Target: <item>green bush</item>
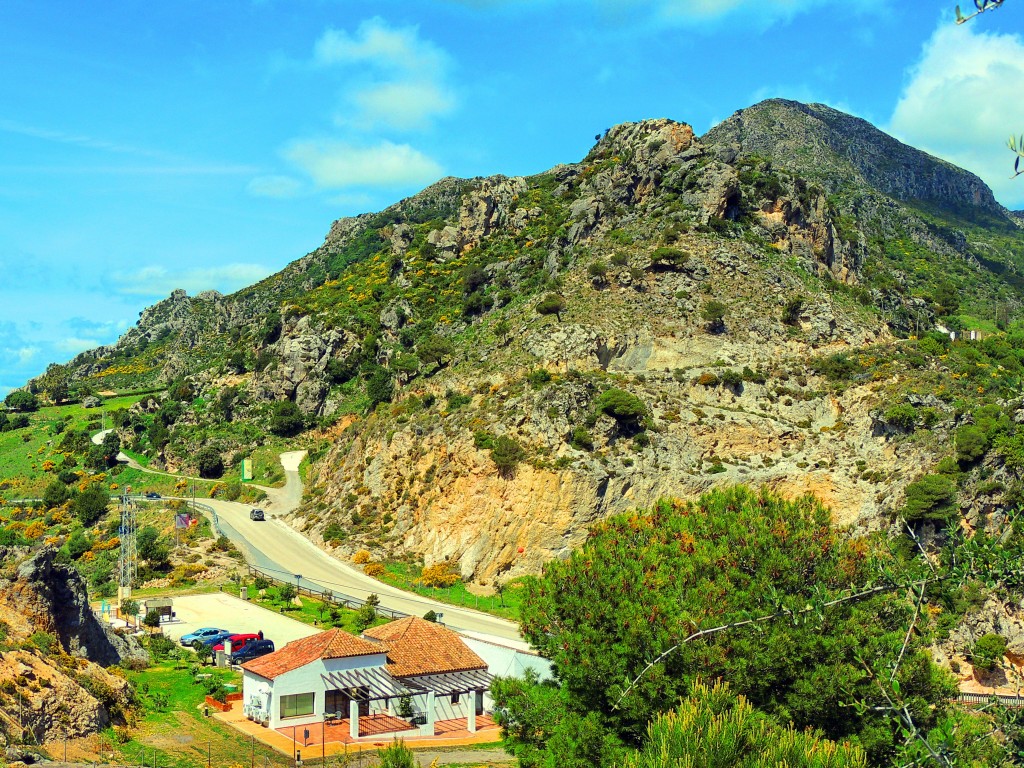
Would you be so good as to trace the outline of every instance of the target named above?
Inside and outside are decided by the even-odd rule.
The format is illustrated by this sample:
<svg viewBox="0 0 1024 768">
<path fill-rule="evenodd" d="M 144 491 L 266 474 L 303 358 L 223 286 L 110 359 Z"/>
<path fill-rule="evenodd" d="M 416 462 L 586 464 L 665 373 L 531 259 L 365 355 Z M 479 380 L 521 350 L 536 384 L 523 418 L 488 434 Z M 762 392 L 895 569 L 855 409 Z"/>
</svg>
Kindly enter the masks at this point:
<svg viewBox="0 0 1024 768">
<path fill-rule="evenodd" d="M 811 364 L 812 369 L 817 373 L 833 381 L 849 380 L 860 368 L 857 362 L 851 359 L 847 353 L 841 352 L 827 357 L 814 360 Z"/>
<path fill-rule="evenodd" d="M 624 768 L 673 768 L 677 766 L 727 766 L 731 768 L 764 768 L 768 766 L 785 766 L 789 768 L 865 768 L 866 761 L 863 749 L 846 741 L 838 743 L 824 739 L 809 731 L 803 732 L 782 725 L 757 710 L 744 698 L 733 693 L 727 684 L 718 681 L 712 687 L 698 681 L 676 710 L 657 716 L 648 726 L 644 742 L 639 752 L 628 754 L 620 765 Z"/>
<path fill-rule="evenodd" d="M 717 300 L 709 300 L 705 305 L 702 311 L 702 317 L 707 323 L 708 330 L 715 331 L 721 330 L 724 326 L 724 319 L 727 309 L 725 304 Z"/>
<path fill-rule="evenodd" d="M 286 400 L 274 403 L 269 426 L 270 431 L 274 434 L 283 437 L 291 437 L 302 431 L 305 426 L 305 419 L 304 415 L 297 405 L 290 400 Z"/>
<path fill-rule="evenodd" d="M 106 513 L 110 500 L 108 492 L 98 484 L 93 484 L 76 496 L 71 503 L 71 509 L 74 514 L 84 526 L 90 526 L 94 524 Z"/>
<path fill-rule="evenodd" d="M 223 474 L 224 468 L 223 460 L 218 450 L 212 446 L 206 446 L 198 451 L 196 458 L 197 470 L 200 477 L 207 478 L 218 478 Z"/>
<path fill-rule="evenodd" d="M 972 663 L 975 668 L 985 671 L 991 670 L 1001 661 L 1007 650 L 1007 639 L 1001 635 L 989 633 L 979 638 L 975 644 L 972 655 Z"/>
<path fill-rule="evenodd" d="M 744 376 L 739 372 L 731 369 L 727 369 L 722 372 L 720 377 L 721 383 L 733 389 L 739 388 L 744 382 Z"/>
<path fill-rule="evenodd" d="M 909 522 L 926 521 L 947 522 L 956 511 L 956 500 L 957 488 L 955 483 L 948 475 L 928 474 L 907 486 L 905 493 L 906 498 L 902 516 Z"/>
<path fill-rule="evenodd" d="M 797 295 L 789 298 L 786 302 L 782 311 L 782 322 L 789 325 L 795 325 L 798 321 L 805 304 L 805 297 Z"/>
<path fill-rule="evenodd" d="M 548 315 L 555 314 L 560 323 L 562 313 L 566 308 L 566 301 L 560 296 L 553 293 L 548 293 L 535 307 L 536 311 L 542 315 Z"/>
<path fill-rule="evenodd" d="M 551 381 L 552 378 L 550 372 L 543 368 L 539 368 L 531 371 L 528 375 L 528 381 L 533 387 L 538 388 Z"/>
<path fill-rule="evenodd" d="M 378 367 L 371 374 L 367 381 L 366 392 L 370 402 L 369 406 L 371 410 L 381 403 L 390 402 L 394 394 L 394 384 L 392 376 L 390 372 L 383 368 Z"/>
<path fill-rule="evenodd" d="M 525 457 L 525 451 L 515 439 L 503 435 L 495 438 L 491 452 L 491 456 L 500 473 L 504 476 L 512 474 L 520 461 Z"/>
<path fill-rule="evenodd" d="M 391 744 L 378 750 L 379 764 L 380 768 L 416 768 L 417 764 L 414 753 L 407 747 L 401 739 L 397 739 Z"/>
<path fill-rule="evenodd" d="M 990 442 L 989 437 L 983 429 L 974 425 L 966 425 L 957 429 L 954 435 L 954 444 L 956 448 L 956 459 L 962 465 L 966 466 L 984 457 L 989 448 Z"/>
<path fill-rule="evenodd" d="M 595 402 L 595 412 L 599 414 L 606 414 L 618 421 L 637 421 L 647 414 L 645 403 L 638 397 L 621 389 L 611 388 L 602 393 Z"/>
<path fill-rule="evenodd" d="M 883 418 L 886 423 L 904 431 L 913 431 L 916 425 L 918 418 L 918 410 L 913 406 L 906 403 L 900 403 L 892 406 L 884 411 Z"/>
<path fill-rule="evenodd" d="M 574 447 L 580 450 L 592 451 L 594 447 L 593 438 L 589 430 L 582 426 L 578 426 L 572 430 L 569 442 Z"/>
<path fill-rule="evenodd" d="M 689 259 L 689 254 L 678 248 L 662 246 L 656 249 L 652 255 L 652 261 L 655 265 L 675 269 L 683 268 Z"/>
</svg>

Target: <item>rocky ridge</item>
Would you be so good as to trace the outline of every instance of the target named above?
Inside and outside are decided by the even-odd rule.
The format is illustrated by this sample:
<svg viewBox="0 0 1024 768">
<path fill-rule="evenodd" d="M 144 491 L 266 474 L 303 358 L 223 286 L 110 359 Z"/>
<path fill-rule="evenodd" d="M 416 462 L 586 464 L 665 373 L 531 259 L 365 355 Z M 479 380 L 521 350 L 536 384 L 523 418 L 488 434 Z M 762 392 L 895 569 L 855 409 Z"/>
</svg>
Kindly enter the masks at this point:
<svg viewBox="0 0 1024 768">
<path fill-rule="evenodd" d="M 18 739 L 21 726 L 35 743 L 78 737 L 96 732 L 122 719 L 134 696 L 126 680 L 105 668 L 121 663 L 144 663 L 149 657 L 133 638 L 119 636 L 96 619 L 89 605 L 84 581 L 73 568 L 54 562 L 55 549 L 45 548 L 31 555 L 7 548 L 0 556 L 6 566 L 0 580 L 0 619 L 5 633 L 0 659 L 0 731 Z M 12 720 L 11 712 L 20 712 L 20 721 Z"/>
</svg>

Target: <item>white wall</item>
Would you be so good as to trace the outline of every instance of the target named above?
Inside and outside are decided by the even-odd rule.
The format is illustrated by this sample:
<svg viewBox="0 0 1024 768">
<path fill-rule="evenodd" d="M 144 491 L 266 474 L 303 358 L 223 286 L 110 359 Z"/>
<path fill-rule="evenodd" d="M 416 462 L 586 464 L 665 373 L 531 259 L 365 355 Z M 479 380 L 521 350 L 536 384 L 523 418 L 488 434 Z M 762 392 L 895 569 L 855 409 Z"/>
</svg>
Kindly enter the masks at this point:
<svg viewBox="0 0 1024 768">
<path fill-rule="evenodd" d="M 377 654 L 337 659 L 317 659 L 303 666 L 280 675 L 272 681 L 267 681 L 243 669 L 243 703 L 248 705 L 251 696 L 257 696 L 261 684 L 273 689 L 268 702 L 264 702 L 264 706 L 269 708 L 270 719 L 269 727 L 275 729 L 280 727 L 301 726 L 310 723 L 319 723 L 323 718 L 326 699 L 324 691 L 335 686 L 324 681 L 324 676 L 330 673 L 358 668 L 383 667 L 386 662 L 386 654 Z M 309 715 L 284 719 L 280 717 L 280 697 L 309 692 L 314 692 L 314 712 Z M 383 702 L 376 702 L 370 712 L 383 711 Z"/>
<path fill-rule="evenodd" d="M 540 680 L 553 679 L 551 662 L 541 656 L 495 642 L 488 641 L 466 635 L 459 635 L 463 642 L 487 663 L 489 674 L 498 677 L 523 677 L 527 668 L 536 671 Z"/>
</svg>

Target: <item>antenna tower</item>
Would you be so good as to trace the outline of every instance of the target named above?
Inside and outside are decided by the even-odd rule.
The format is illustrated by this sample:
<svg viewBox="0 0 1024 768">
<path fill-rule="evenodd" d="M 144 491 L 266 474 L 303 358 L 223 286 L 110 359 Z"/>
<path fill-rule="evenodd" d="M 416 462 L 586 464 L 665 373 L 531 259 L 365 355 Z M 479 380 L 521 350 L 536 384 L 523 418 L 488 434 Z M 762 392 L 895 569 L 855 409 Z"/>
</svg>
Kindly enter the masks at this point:
<svg viewBox="0 0 1024 768">
<path fill-rule="evenodd" d="M 137 576 L 138 569 L 137 546 L 137 532 L 136 501 L 131 497 L 126 489 L 121 498 L 121 523 L 119 531 L 120 544 L 119 565 L 119 598 L 124 599 L 130 596 L 132 586 Z"/>
</svg>

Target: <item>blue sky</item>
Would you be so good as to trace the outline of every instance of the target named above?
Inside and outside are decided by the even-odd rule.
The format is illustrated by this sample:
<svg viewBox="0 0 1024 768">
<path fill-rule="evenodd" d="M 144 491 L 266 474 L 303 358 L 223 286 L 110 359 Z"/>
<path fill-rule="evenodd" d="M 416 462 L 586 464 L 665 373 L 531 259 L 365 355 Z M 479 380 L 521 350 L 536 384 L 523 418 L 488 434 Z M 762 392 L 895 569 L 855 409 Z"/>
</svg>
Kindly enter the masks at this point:
<svg viewBox="0 0 1024 768">
<path fill-rule="evenodd" d="M 1011 182 L 1007 135 L 1023 132 L 1024 0 L 1015 0 L 962 26 L 953 25 L 953 0 L 435 0 L 355 2 L 336 0 L 173 0 L 167 3 L 6 0 L 0 10 L 0 305 L 0 394 L 83 349 L 113 341 L 151 304 L 179 286 L 191 294 L 210 287 L 228 293 L 273 272 L 318 246 L 334 218 L 384 207 L 444 175 L 530 174 L 583 157 L 597 133 L 619 122 L 664 116 L 691 123 L 699 134 L 740 108 L 774 96 L 826 103 L 861 116 L 906 141 L 975 170 L 1009 207 L 1024 208 L 1024 180 Z"/>
</svg>

